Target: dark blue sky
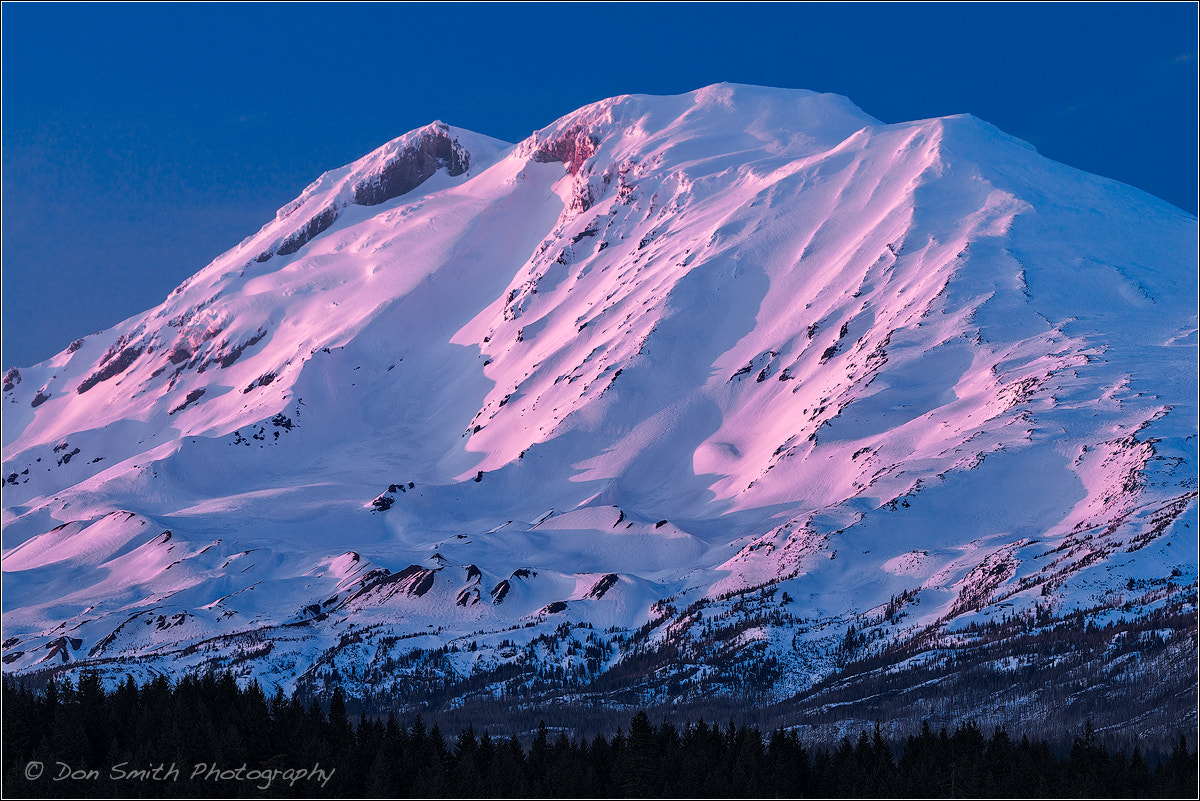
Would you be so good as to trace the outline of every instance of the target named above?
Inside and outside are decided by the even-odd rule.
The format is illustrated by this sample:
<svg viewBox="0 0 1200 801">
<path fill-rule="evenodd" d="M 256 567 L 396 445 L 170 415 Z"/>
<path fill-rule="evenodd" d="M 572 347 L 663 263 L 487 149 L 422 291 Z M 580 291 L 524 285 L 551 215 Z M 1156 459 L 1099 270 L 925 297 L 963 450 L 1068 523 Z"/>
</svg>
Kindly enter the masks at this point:
<svg viewBox="0 0 1200 801">
<path fill-rule="evenodd" d="M 74 340 L 157 304 L 181 281 L 253 232 L 322 171 L 343 165 L 398 135 L 436 119 L 513 142 L 588 102 L 624 93 L 677 94 L 723 80 L 840 93 L 887 123 L 969 112 L 1035 145 L 1046 156 L 1135 186 L 1197 213 L 1197 4 L 1183 3 L 752 4 L 89 4 L 5 3 L 3 7 L 3 366 L 27 366 L 49 357 Z"/>
</svg>

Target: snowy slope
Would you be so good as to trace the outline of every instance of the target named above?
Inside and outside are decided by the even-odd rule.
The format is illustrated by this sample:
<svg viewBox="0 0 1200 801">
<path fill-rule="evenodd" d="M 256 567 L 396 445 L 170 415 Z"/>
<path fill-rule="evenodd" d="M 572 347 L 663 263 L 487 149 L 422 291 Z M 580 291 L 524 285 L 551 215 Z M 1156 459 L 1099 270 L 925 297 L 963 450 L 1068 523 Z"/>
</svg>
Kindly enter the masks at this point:
<svg viewBox="0 0 1200 801">
<path fill-rule="evenodd" d="M 224 665 L 291 686 L 344 681 L 355 691 L 404 686 L 403 655 L 441 648 L 443 661 L 421 669 L 464 678 L 506 664 L 567 667 L 566 686 L 584 687 L 635 652 L 711 639 L 702 606 L 746 620 L 721 652 L 775 660 L 767 694 L 782 698 L 836 672 L 841 635 L 902 597 L 905 612 L 877 630 L 878 645 L 1052 606 L 1057 616 L 1116 603 L 1112 592 L 1137 585 L 1196 588 L 1196 219 L 1137 190 L 1045 160 L 1026 144 L 969 115 L 884 126 L 839 96 L 721 84 L 676 97 L 622 96 L 580 109 L 514 146 L 434 122 L 320 178 L 262 229 L 189 279 L 158 307 L 75 343 L 48 362 L 4 373 L 4 669 L 21 673 L 101 661 L 117 670 L 189 671 Z M 745 610 L 746 591 L 794 598 L 786 618 Z M 566 657 L 544 643 L 582 624 L 597 638 Z M 1139 594 L 1141 611 L 1179 600 L 1169 592 Z M 700 649 L 687 675 L 703 677 L 717 657 Z"/>
</svg>

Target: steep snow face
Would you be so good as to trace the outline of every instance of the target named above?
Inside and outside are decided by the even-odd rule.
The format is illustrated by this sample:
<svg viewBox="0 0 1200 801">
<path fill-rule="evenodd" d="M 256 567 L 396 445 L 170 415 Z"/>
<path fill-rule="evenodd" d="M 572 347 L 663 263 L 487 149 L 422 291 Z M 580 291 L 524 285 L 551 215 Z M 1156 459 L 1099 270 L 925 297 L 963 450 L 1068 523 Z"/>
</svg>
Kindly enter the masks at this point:
<svg viewBox="0 0 1200 801">
<path fill-rule="evenodd" d="M 719 604 L 764 584 L 798 600 L 797 617 L 839 626 L 904 599 L 910 620 L 879 635 L 884 642 L 1048 603 L 1081 610 L 1128 581 L 1196 580 L 1196 219 L 1136 190 L 1044 160 L 1029 146 L 968 115 L 884 126 L 839 96 L 721 84 L 676 97 L 623 96 L 585 107 L 512 146 L 435 122 L 317 180 L 261 230 L 188 280 L 157 308 L 76 343 L 44 364 L 7 371 L 4 384 L 4 664 L 20 672 L 102 658 L 180 671 L 225 664 L 290 683 L 312 681 L 351 658 L 341 626 L 414 648 L 483 638 L 454 675 L 494 669 L 512 648 L 568 621 L 668 642 L 702 638 L 697 602 Z M 836 668 L 828 637 L 780 636 L 780 620 L 730 646 L 782 662 L 777 692 L 794 692 Z M 618 664 L 623 639 L 580 674 L 588 679 Z"/>
</svg>

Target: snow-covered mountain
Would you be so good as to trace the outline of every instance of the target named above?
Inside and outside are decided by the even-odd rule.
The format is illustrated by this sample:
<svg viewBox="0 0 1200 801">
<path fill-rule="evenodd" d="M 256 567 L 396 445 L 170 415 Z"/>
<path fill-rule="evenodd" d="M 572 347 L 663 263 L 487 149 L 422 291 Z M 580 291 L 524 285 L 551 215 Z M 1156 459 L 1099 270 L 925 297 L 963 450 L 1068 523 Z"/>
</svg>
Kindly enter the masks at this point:
<svg viewBox="0 0 1200 801">
<path fill-rule="evenodd" d="M 76 342 L 43 364 L 6 370 L 3 388 L 3 660 L 6 671 L 33 676 L 95 664 L 114 676 L 222 670 L 319 693 L 340 682 L 350 695 L 381 703 L 511 697 L 683 702 L 720 696 L 791 705 L 811 716 L 863 715 L 871 680 L 935 715 L 966 668 L 1012 679 L 1007 707 L 972 706 L 983 719 L 1046 714 L 1032 699 L 1071 670 L 1088 677 L 1067 702 L 1089 714 L 1140 681 L 1171 687 L 1194 718 L 1197 566 L 1197 219 L 1136 189 L 1048 161 L 1026 144 L 969 115 L 884 125 L 839 96 L 720 84 L 675 97 L 623 96 L 583 107 L 514 146 L 435 122 L 319 178 L 261 229 L 183 283 L 158 307 Z M 1046 645 L 1099 629 L 1098 644 L 1047 657 Z M 1157 726 L 1127 705 L 1111 726 Z"/>
</svg>

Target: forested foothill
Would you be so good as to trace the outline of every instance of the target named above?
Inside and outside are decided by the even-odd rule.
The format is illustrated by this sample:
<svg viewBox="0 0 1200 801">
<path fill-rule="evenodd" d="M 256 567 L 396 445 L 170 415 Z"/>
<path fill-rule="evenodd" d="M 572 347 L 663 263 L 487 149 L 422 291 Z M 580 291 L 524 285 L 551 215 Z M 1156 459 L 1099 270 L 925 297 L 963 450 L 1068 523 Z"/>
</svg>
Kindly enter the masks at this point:
<svg viewBox="0 0 1200 801">
<path fill-rule="evenodd" d="M 1194 732 L 1183 733 L 1169 754 L 1109 748 L 1089 723 L 1057 744 L 999 728 L 987 733 L 969 719 L 950 729 L 926 725 L 898 740 L 886 738 L 880 726 L 819 744 L 803 739 L 795 728 L 763 732 L 755 726 L 728 722 L 654 723 L 644 711 L 635 711 L 615 733 L 576 738 L 542 724 L 532 731 L 495 735 L 469 727 L 451 733 L 418 715 L 407 721 L 369 716 L 353 719 L 339 689 L 324 704 L 264 691 L 256 682 L 242 688 L 230 673 L 170 681 L 163 676 L 140 687 L 130 677 L 109 692 L 96 672 L 88 671 L 74 684 L 66 679 L 37 691 L 6 676 L 3 681 L 3 797 L 970 797 L 1197 797 L 1197 763 Z"/>
</svg>

